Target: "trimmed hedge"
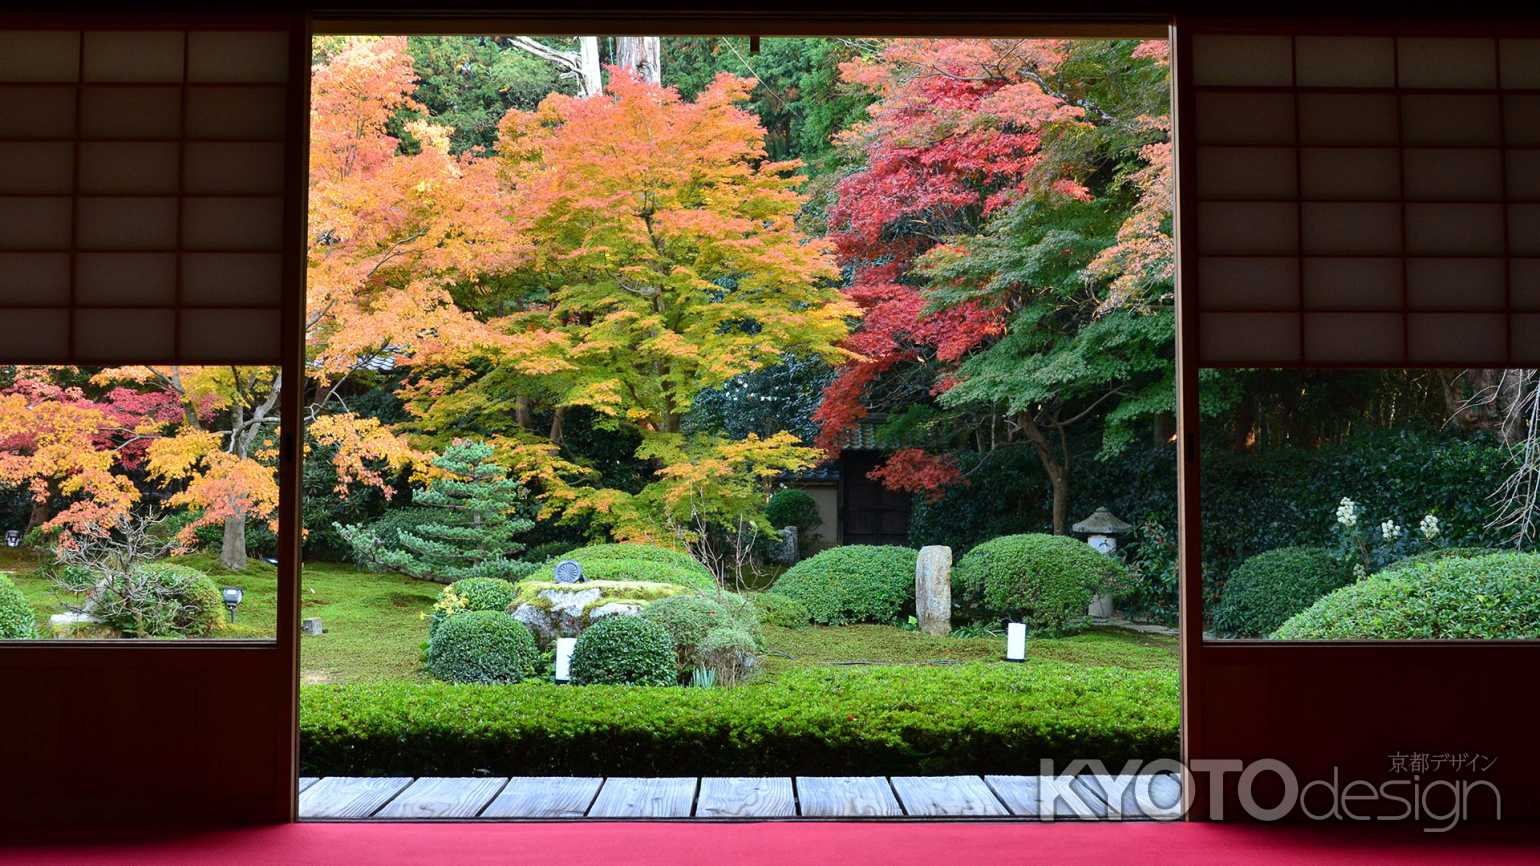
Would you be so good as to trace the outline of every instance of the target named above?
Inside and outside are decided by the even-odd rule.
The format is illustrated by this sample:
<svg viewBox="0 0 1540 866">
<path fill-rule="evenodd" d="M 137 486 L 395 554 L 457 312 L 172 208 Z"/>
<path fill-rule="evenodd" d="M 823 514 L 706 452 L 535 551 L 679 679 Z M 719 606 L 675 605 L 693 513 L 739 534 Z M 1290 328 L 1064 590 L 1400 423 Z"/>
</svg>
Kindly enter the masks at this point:
<svg viewBox="0 0 1540 866">
<path fill-rule="evenodd" d="M 914 586 L 917 550 L 895 546 L 848 545 L 827 550 L 796 564 L 777 579 L 769 591 L 801 601 L 808 608 L 812 621 L 825 626 L 863 622 L 894 624 L 914 608 Z"/>
<path fill-rule="evenodd" d="M 1093 594 L 1127 574 L 1119 561 L 1101 554 L 1082 541 L 1066 536 L 1038 534 L 1000 536 L 977 546 L 961 559 L 953 573 L 954 589 L 962 605 L 987 618 L 1003 617 L 1020 618 L 1037 634 L 1061 633 L 1084 619 Z"/>
<path fill-rule="evenodd" d="M 799 600 L 786 595 L 768 592 L 757 592 L 744 595 L 757 611 L 760 621 L 765 624 L 795 629 L 808 627 L 811 623 L 811 614 L 807 606 Z"/>
<path fill-rule="evenodd" d="M 678 684 L 675 647 L 668 631 L 656 623 L 638 616 L 611 616 L 603 619 L 584 630 L 577 639 L 571 660 L 571 674 L 573 682 L 579 685 L 607 685 L 666 686 Z"/>
<path fill-rule="evenodd" d="M 23 594 L 7 574 L 0 573 L 0 639 L 30 639 L 38 636 L 37 620 L 34 611 Z"/>
<path fill-rule="evenodd" d="M 1092 755 L 1118 767 L 1128 759 L 1176 758 L 1178 751 L 1178 676 L 1173 671 L 1134 671 L 1033 658 L 1023 665 L 981 664 L 800 670 L 733 689 L 645 689 L 599 686 L 573 688 L 532 681 L 516 686 L 464 686 L 391 682 L 304 686 L 301 690 L 301 763 L 305 775 L 571 775 L 703 775 L 1039 773 L 1039 759 L 1068 760 Z"/>
<path fill-rule="evenodd" d="M 481 610 L 455 614 L 440 624 L 429 644 L 427 666 L 429 673 L 438 679 L 453 683 L 518 683 L 533 672 L 539 657 L 533 637 L 528 628 L 500 611 Z"/>
<path fill-rule="evenodd" d="M 537 568 L 524 579 L 535 581 L 554 581 L 555 566 L 559 560 L 572 559 L 582 564 L 585 579 L 671 583 L 702 590 L 715 589 L 716 581 L 710 570 L 683 552 L 646 544 L 600 544 L 574 550 Z"/>
<path fill-rule="evenodd" d="M 1272 635 L 1276 639 L 1302 640 L 1499 639 L 1540 639 L 1540 555 L 1511 553 L 1469 559 L 1451 558 L 1376 574 L 1333 592 L 1282 624 Z"/>
<path fill-rule="evenodd" d="M 1257 638 L 1269 634 L 1295 614 L 1309 607 L 1326 594 L 1351 582 L 1353 573 L 1326 548 L 1295 546 L 1264 552 L 1248 559 L 1230 576 L 1211 621 L 1215 630 L 1226 637 Z"/>
</svg>

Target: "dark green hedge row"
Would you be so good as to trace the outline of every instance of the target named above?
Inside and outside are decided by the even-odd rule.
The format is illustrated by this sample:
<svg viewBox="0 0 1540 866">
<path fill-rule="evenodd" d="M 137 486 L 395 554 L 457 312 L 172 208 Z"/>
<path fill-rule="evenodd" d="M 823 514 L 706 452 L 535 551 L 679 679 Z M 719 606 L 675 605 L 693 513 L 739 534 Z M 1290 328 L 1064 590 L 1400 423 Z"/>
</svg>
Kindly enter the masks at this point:
<svg viewBox="0 0 1540 866">
<path fill-rule="evenodd" d="M 499 774 L 680 775 L 980 773 L 1038 773 L 1040 758 L 1098 757 L 1117 767 L 1126 759 L 1176 757 L 1178 749 L 1178 689 L 1176 673 L 1088 667 L 1036 658 L 1023 665 L 989 664 L 795 671 L 768 683 L 716 689 L 567 686 L 533 683 L 505 686 L 392 683 L 304 686 L 301 693 L 301 762 L 305 775 L 444 775 Z"/>
</svg>

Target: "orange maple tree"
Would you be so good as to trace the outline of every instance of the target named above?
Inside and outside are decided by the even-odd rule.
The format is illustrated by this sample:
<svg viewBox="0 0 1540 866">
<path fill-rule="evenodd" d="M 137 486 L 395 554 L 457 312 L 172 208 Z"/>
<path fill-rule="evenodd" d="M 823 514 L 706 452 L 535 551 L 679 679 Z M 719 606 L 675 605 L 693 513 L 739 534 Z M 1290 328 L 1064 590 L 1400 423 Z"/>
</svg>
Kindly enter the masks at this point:
<svg viewBox="0 0 1540 866">
<path fill-rule="evenodd" d="M 852 356 L 839 346 L 857 309 L 838 293 L 831 246 L 800 231 L 795 218 L 804 201 L 798 163 L 768 161 L 759 119 L 741 106 L 753 82 L 723 74 L 690 102 L 674 91 L 612 67 L 606 93 L 586 99 L 552 94 L 533 112 L 512 111 L 501 122 L 497 166 L 509 229 L 520 238 L 511 250 L 518 276 L 541 301 L 493 322 L 506 337 L 485 357 L 523 378 L 557 411 L 584 406 L 607 423 L 636 429 L 645 441 L 637 456 L 669 468 L 639 495 L 589 486 L 579 467 L 559 461 L 559 436 L 528 435 L 504 448 L 543 489 L 547 510 L 591 515 L 623 537 L 644 537 L 669 520 L 693 520 L 681 489 L 728 465 L 751 477 L 810 464 L 817 456 L 786 433 L 745 446 L 683 431 L 682 420 L 699 392 L 798 352 L 840 362 Z M 415 406 L 427 428 L 451 420 L 441 416 L 464 392 L 451 371 L 450 379 L 418 383 Z"/>
<path fill-rule="evenodd" d="M 418 147 L 407 153 L 387 128 L 398 109 L 411 108 L 415 78 L 404 38 L 359 38 L 340 41 L 313 73 L 305 390 L 309 441 L 333 447 L 339 485 L 368 484 L 390 492 L 382 468 L 400 469 L 417 456 L 407 443 L 377 421 L 351 413 L 342 398 L 344 384 L 356 371 L 384 363 L 406 364 L 446 346 L 460 347 L 494 335 L 455 305 L 448 288 L 500 267 L 517 249 L 495 205 L 495 168 L 489 161 L 449 155 L 447 130 L 419 121 L 409 128 Z M 151 396 L 177 409 L 133 431 L 138 451 L 124 452 L 102 437 L 104 428 L 122 423 L 99 408 L 70 402 L 51 405 L 13 394 L 0 401 L 0 443 L 9 431 L 39 429 L 31 448 L 0 448 L 0 483 L 28 485 L 75 499 L 53 523 L 106 522 L 138 501 L 134 484 L 120 473 L 125 456 L 143 461 L 147 479 L 170 489 L 169 505 L 190 507 L 196 518 L 183 530 L 188 539 L 202 525 L 223 524 L 222 562 L 235 569 L 245 565 L 247 521 L 273 519 L 279 498 L 273 467 L 281 373 L 271 368 L 136 366 L 103 370 L 92 379 L 97 386 Z"/>
</svg>

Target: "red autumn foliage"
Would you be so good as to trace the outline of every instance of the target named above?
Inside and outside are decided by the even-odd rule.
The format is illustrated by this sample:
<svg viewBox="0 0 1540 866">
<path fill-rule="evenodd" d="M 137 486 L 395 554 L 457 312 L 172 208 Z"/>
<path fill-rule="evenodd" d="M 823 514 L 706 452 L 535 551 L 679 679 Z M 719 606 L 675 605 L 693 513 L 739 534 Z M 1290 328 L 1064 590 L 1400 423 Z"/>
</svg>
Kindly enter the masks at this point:
<svg viewBox="0 0 1540 866">
<path fill-rule="evenodd" d="M 935 364 L 933 394 L 948 387 L 948 367 L 1003 332 L 1005 311 L 970 302 L 927 312 L 928 300 L 909 277 L 916 260 L 930 249 L 974 232 L 989 213 L 1035 192 L 1087 198 L 1086 189 L 1068 178 L 1051 174 L 1041 154 L 1042 132 L 1048 124 L 1079 123 L 1084 110 L 1044 91 L 1036 79 L 1062 61 L 1066 43 L 1052 40 L 895 40 L 874 60 L 856 60 L 840 66 L 844 80 L 871 90 L 880 98 L 870 109 L 870 120 L 842 135 L 842 144 L 860 150 L 866 165 L 841 181 L 829 213 L 830 233 L 841 263 L 853 273 L 846 294 L 863 309 L 862 323 L 844 345 L 863 359 L 843 365 L 816 413 L 820 447 L 837 454 L 844 433 L 869 414 L 869 385 L 907 361 Z M 892 489 L 937 492 L 960 477 L 954 465 L 947 471 L 944 459 L 911 448 L 897 453 L 875 475 Z"/>
<path fill-rule="evenodd" d="M 951 454 L 932 455 L 919 448 L 901 449 L 892 454 L 884 464 L 868 473 L 870 479 L 881 481 L 888 489 L 912 493 L 924 493 L 931 502 L 939 501 L 944 495 L 946 488 L 959 484 L 966 485 L 968 480 L 963 477 L 956 458 Z"/>
</svg>

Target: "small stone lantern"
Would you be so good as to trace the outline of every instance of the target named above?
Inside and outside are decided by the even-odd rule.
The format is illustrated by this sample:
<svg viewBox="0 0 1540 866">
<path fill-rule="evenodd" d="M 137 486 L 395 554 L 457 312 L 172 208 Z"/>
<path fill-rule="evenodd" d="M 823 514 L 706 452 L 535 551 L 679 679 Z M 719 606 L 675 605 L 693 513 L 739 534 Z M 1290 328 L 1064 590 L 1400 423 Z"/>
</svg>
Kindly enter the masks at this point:
<svg viewBox="0 0 1540 866">
<path fill-rule="evenodd" d="M 1133 531 L 1133 526 L 1117 517 L 1104 507 L 1099 507 L 1087 518 L 1071 526 L 1073 532 L 1088 536 L 1087 543 L 1099 553 L 1110 556 L 1117 550 L 1117 537 Z M 1110 592 L 1101 592 L 1094 597 L 1088 609 L 1088 616 L 1106 618 L 1114 616 L 1113 599 Z"/>
</svg>

